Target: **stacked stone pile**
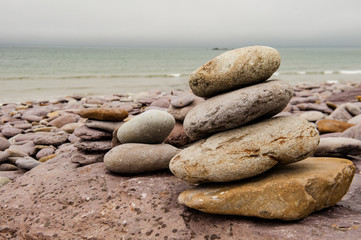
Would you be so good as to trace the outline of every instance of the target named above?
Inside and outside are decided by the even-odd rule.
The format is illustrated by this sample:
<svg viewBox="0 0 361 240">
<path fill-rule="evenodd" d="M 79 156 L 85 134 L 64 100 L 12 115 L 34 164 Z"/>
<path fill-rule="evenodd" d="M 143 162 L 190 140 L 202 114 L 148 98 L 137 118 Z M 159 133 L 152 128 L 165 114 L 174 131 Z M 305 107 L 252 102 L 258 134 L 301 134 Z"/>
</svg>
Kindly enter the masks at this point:
<svg viewBox="0 0 361 240">
<path fill-rule="evenodd" d="M 170 159 L 176 154 L 178 153 L 178 149 L 168 144 L 162 144 L 174 128 L 175 120 L 173 116 L 165 111 L 151 109 L 133 118 L 119 127 L 116 133 L 116 136 L 120 144 L 109 151 L 104 157 L 104 162 L 107 169 L 112 172 L 126 174 L 134 174 L 155 171 L 168 168 Z"/>
<path fill-rule="evenodd" d="M 77 127 L 74 131 L 74 135 L 80 139 L 75 141 L 74 145 L 77 149 L 72 156 L 72 162 L 82 164 L 80 165 L 85 165 L 97 162 L 102 162 L 105 154 L 108 151 L 112 148 L 112 134 L 115 129 L 119 127 L 128 116 L 128 112 L 122 108 L 90 108 L 86 109 L 83 109 L 78 112 L 79 116 L 86 120 L 83 126 Z"/>
<path fill-rule="evenodd" d="M 351 161 L 335 159 L 306 159 L 314 153 L 319 143 L 319 134 L 313 124 L 298 116 L 282 116 L 271 118 L 286 107 L 293 95 L 292 87 L 285 82 L 278 80 L 267 80 L 280 66 L 280 57 L 277 51 L 268 47 L 257 46 L 233 50 L 225 53 L 205 64 L 190 75 L 189 84 L 195 95 L 209 98 L 191 110 L 184 119 L 184 130 L 189 137 L 200 140 L 173 157 L 170 163 L 170 170 L 178 177 L 187 182 L 202 184 L 179 195 L 179 202 L 188 206 L 208 213 L 231 214 L 288 220 L 300 219 L 317 210 L 336 204 L 347 191 L 351 183 L 355 169 Z M 329 166 L 324 170 L 323 165 Z"/>
</svg>

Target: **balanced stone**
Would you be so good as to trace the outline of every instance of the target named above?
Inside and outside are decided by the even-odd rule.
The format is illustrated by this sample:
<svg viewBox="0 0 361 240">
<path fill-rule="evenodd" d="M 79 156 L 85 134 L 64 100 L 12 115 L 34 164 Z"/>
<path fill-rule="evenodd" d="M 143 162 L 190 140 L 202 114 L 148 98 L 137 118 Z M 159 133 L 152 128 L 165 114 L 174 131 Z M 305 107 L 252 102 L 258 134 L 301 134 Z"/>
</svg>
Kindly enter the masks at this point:
<svg viewBox="0 0 361 240">
<path fill-rule="evenodd" d="M 84 125 L 74 130 L 74 135 L 82 139 L 87 140 L 95 140 L 110 139 L 112 138 L 112 134 L 111 133 L 102 131 L 95 129 L 90 128 Z"/>
<path fill-rule="evenodd" d="M 205 101 L 203 98 L 195 96 L 193 101 L 189 105 L 182 107 L 175 107 L 171 104 L 167 110 L 167 112 L 171 114 L 177 121 L 183 122 L 186 116 L 190 111 L 192 109 L 196 106 Z"/>
<path fill-rule="evenodd" d="M 88 119 L 85 123 L 85 124 L 87 127 L 101 130 L 109 132 L 113 132 L 116 128 L 120 127 L 125 122 L 118 122 L 106 121 L 90 120 Z"/>
<path fill-rule="evenodd" d="M 356 156 L 361 155 L 361 140 L 343 137 L 329 137 L 327 138 L 322 138 L 320 139 L 320 143 L 317 149 L 314 154 L 316 155 L 314 156 L 332 156 L 341 157 L 349 155 Z"/>
<path fill-rule="evenodd" d="M 213 135 L 207 139 L 203 139 L 184 149 L 172 159 L 169 166 L 174 175 L 185 181 L 192 183 L 215 182 L 224 182 L 242 179 L 257 175 L 268 170 L 277 164 L 287 164 L 302 160 L 313 154 L 317 147 L 319 142 L 319 136 L 315 127 L 302 117 L 294 116 L 285 116 L 272 118 L 250 125 L 220 133 Z"/>
<path fill-rule="evenodd" d="M 175 123 L 174 117 L 170 114 L 166 112 L 158 110 L 149 110 L 133 118 L 129 121 L 124 124 L 118 129 L 117 133 L 117 137 L 120 143 L 147 143 L 151 144 L 162 143 L 171 132 L 174 127 Z"/>
<path fill-rule="evenodd" d="M 130 174 L 148 172 L 155 171 L 168 168 L 169 162 L 179 151 L 178 149 L 168 144 L 149 144 L 130 143 L 117 146 L 111 149 L 104 157 L 104 163 L 106 167 L 109 171 L 119 173 Z"/>
<path fill-rule="evenodd" d="M 94 108 L 90 109 L 83 109 L 78 112 L 78 113 L 81 117 L 86 118 L 98 120 L 111 121 L 121 121 L 126 118 L 128 117 L 128 112 L 125 110 L 121 108 Z"/>
<path fill-rule="evenodd" d="M 208 213 L 238 215 L 265 218 L 267 219 L 298 220 L 303 218 L 315 211 L 335 205 L 346 193 L 349 188 L 355 172 L 355 167 L 351 161 L 345 159 L 333 158 L 309 158 L 305 160 L 294 164 L 279 167 L 271 170 L 263 175 L 247 180 L 232 183 L 214 184 L 204 184 L 185 191 L 180 194 L 178 199 L 180 203 L 192 208 Z"/>
<path fill-rule="evenodd" d="M 282 111 L 287 105 L 293 94 L 292 87 L 286 82 L 278 80 L 267 81 L 267 82 L 247 87 L 217 96 L 209 99 L 193 108 L 187 115 L 184 121 L 184 128 L 187 135 L 192 138 L 199 139 L 204 137 L 212 133 L 223 131 L 242 126 L 253 120 L 261 117 L 263 118 L 270 117 Z"/>
<path fill-rule="evenodd" d="M 111 140 L 95 141 L 89 141 L 81 139 L 74 144 L 75 148 L 76 147 L 83 150 L 88 151 L 107 151 L 111 149 Z"/>
<path fill-rule="evenodd" d="M 190 87 L 195 95 L 202 97 L 211 97 L 218 94 L 240 88 L 244 86 L 259 83 L 268 79 L 277 70 L 280 65 L 281 59 L 280 55 L 277 50 L 269 47 L 261 46 L 251 46 L 232 50 L 224 53 L 206 63 L 189 75 L 189 83 Z"/>
</svg>

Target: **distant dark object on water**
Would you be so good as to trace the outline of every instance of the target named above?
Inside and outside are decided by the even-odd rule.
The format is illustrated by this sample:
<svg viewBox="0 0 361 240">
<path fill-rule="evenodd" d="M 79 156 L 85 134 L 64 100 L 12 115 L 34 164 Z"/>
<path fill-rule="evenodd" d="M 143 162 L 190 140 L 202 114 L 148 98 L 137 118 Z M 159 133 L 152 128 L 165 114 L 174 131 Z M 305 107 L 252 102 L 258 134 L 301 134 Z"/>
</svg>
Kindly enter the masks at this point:
<svg viewBox="0 0 361 240">
<path fill-rule="evenodd" d="M 231 50 L 228 48 L 219 48 L 215 47 L 217 48 L 212 48 L 212 50 Z"/>
</svg>

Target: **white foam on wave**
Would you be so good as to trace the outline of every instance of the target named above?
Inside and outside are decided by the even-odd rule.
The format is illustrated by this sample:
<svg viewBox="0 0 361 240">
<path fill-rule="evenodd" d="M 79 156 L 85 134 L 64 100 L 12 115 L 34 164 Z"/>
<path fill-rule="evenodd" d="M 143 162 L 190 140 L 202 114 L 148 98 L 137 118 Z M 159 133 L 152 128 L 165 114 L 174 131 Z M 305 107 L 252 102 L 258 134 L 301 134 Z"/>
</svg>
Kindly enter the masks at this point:
<svg viewBox="0 0 361 240">
<path fill-rule="evenodd" d="M 179 73 L 175 73 L 173 74 L 169 74 L 169 76 L 176 77 L 180 77 L 182 75 Z"/>
<path fill-rule="evenodd" d="M 337 80 L 327 80 L 326 83 L 329 84 L 336 84 L 340 82 Z"/>
<path fill-rule="evenodd" d="M 326 70 L 322 73 L 327 74 L 333 74 L 335 72 L 331 70 Z"/>
<path fill-rule="evenodd" d="M 352 75 L 353 74 L 361 74 L 361 70 L 340 70 L 339 73 L 342 74 Z"/>
<path fill-rule="evenodd" d="M 305 75 L 307 73 L 304 71 L 297 71 L 297 74 L 301 75 Z"/>
</svg>

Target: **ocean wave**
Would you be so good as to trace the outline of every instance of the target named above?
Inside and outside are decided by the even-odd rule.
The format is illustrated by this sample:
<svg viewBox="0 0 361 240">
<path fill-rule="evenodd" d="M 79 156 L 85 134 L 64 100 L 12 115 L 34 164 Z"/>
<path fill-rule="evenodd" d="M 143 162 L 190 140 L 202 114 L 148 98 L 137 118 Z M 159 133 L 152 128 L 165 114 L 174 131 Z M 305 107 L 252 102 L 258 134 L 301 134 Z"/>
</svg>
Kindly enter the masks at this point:
<svg viewBox="0 0 361 240">
<path fill-rule="evenodd" d="M 354 74 L 361 74 L 361 70 L 340 70 L 339 73 L 341 74 L 345 74 L 349 75 Z"/>
<path fill-rule="evenodd" d="M 327 70 L 323 71 L 294 71 L 277 72 L 274 74 L 275 76 L 280 75 L 328 75 L 335 74 L 346 75 L 350 75 L 361 74 L 361 70 Z"/>
<path fill-rule="evenodd" d="M 62 80 L 62 79 L 66 80 L 67 79 L 95 79 L 97 78 L 102 79 L 129 78 L 167 78 L 172 77 L 177 78 L 179 77 L 188 76 L 188 74 L 175 73 L 172 73 L 168 74 L 127 74 L 121 75 L 123 74 L 102 75 L 81 75 L 59 76 L 4 76 L 0 76 L 0 80 L 22 80 L 43 79 L 58 79 Z"/>
</svg>

